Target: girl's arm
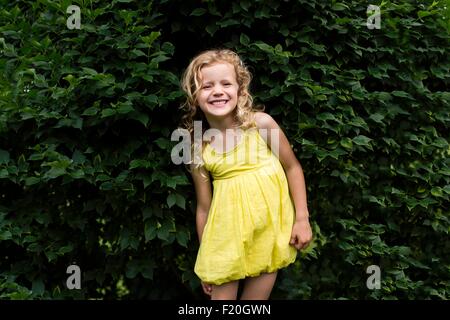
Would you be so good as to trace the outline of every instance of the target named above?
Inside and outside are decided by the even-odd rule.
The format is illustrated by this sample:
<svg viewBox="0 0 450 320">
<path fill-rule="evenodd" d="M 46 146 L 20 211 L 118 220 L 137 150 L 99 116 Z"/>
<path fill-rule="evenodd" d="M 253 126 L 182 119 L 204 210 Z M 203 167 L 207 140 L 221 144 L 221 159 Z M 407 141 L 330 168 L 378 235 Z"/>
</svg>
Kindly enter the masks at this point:
<svg viewBox="0 0 450 320">
<path fill-rule="evenodd" d="M 195 169 L 193 164 L 191 164 L 190 168 L 195 187 L 197 203 L 196 214 L 196 223 L 197 231 L 199 242 L 201 242 L 203 231 L 206 224 L 209 211 L 212 199 L 212 190 L 211 186 L 209 173 L 202 167 Z M 202 282 L 201 283 L 204 293 L 211 296 L 212 290 L 212 285 Z"/>
<path fill-rule="evenodd" d="M 266 138 L 263 134 L 263 137 L 268 145 L 267 146 L 276 148 L 278 145 L 278 157 L 286 173 L 289 185 L 289 188 L 294 201 L 296 212 L 296 220 L 301 220 L 308 219 L 309 215 L 307 205 L 306 186 L 302 168 L 293 151 L 284 133 L 272 117 L 266 113 L 262 112 L 257 112 L 255 115 L 255 119 L 259 128 L 263 129 L 267 129 L 268 133 Z M 278 134 L 279 141 L 271 141 L 272 136 L 270 130 L 277 130 Z M 273 135 L 275 138 L 277 135 Z"/>
<path fill-rule="evenodd" d="M 198 237 L 200 243 L 201 241 L 203 232 L 207 219 L 212 199 L 212 191 L 211 184 L 208 171 L 201 167 L 195 170 L 193 165 L 191 165 L 191 173 L 194 183 L 196 194 L 197 203 L 196 214 L 196 224 Z"/>
<path fill-rule="evenodd" d="M 290 191 L 294 202 L 296 214 L 296 221 L 293 228 L 291 242 L 298 249 L 306 248 L 312 237 L 312 232 L 309 223 L 309 213 L 307 205 L 306 185 L 302 168 L 293 151 L 284 133 L 272 117 L 266 113 L 262 112 L 255 112 L 255 118 L 258 128 L 267 129 L 268 131 L 267 137 L 263 136 L 269 147 L 273 147 L 278 149 L 278 153 L 274 152 L 278 157 L 286 173 Z M 271 141 L 271 130 L 277 130 L 279 134 L 273 136 L 278 137 L 278 141 Z"/>
</svg>

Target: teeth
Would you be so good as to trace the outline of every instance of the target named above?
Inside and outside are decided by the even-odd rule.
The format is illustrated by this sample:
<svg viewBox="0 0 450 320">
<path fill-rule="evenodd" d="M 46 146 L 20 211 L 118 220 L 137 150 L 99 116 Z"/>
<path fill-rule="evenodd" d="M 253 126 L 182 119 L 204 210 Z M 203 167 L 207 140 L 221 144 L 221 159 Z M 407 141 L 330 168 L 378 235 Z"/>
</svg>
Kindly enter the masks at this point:
<svg viewBox="0 0 450 320">
<path fill-rule="evenodd" d="M 221 101 L 213 101 L 212 104 L 215 105 L 224 104 L 228 101 L 224 100 L 219 100 Z"/>
</svg>

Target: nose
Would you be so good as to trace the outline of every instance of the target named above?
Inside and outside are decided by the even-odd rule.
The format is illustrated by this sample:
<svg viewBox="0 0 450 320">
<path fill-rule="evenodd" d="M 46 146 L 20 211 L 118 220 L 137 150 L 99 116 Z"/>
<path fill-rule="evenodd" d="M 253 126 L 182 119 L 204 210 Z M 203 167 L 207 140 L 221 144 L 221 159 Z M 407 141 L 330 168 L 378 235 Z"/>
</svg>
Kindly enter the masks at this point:
<svg viewBox="0 0 450 320">
<path fill-rule="evenodd" d="M 219 96 L 223 95 L 223 92 L 221 87 L 219 86 L 214 86 L 213 91 L 213 96 Z"/>
</svg>

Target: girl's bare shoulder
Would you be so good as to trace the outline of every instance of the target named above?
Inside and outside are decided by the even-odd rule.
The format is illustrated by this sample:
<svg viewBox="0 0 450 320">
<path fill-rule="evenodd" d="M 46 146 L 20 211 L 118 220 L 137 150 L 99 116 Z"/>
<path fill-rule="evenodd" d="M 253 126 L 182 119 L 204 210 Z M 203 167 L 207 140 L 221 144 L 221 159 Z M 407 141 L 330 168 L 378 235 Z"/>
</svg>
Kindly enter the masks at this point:
<svg viewBox="0 0 450 320">
<path fill-rule="evenodd" d="M 278 126 L 276 122 L 270 115 L 265 112 L 259 111 L 258 111 L 254 113 L 255 122 L 256 122 L 258 129 L 263 129 L 278 128 Z"/>
</svg>

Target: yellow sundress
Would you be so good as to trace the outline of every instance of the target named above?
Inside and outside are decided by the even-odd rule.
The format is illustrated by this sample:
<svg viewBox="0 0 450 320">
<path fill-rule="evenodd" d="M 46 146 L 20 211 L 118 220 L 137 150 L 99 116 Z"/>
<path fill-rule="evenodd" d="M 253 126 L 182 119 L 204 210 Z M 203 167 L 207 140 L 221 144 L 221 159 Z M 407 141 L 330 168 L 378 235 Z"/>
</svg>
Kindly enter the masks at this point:
<svg viewBox="0 0 450 320">
<path fill-rule="evenodd" d="M 295 219 L 295 207 L 289 191 L 287 179 L 280 161 L 270 150 L 256 127 L 241 131 L 241 138 L 234 148 L 223 153 L 219 153 L 207 143 L 202 153 L 205 167 L 210 173 L 213 179 L 213 196 L 194 270 L 198 277 L 204 282 L 218 285 L 231 281 L 259 275 L 268 272 L 273 272 L 294 262 L 298 251 L 289 244 L 293 223 Z"/>
</svg>

